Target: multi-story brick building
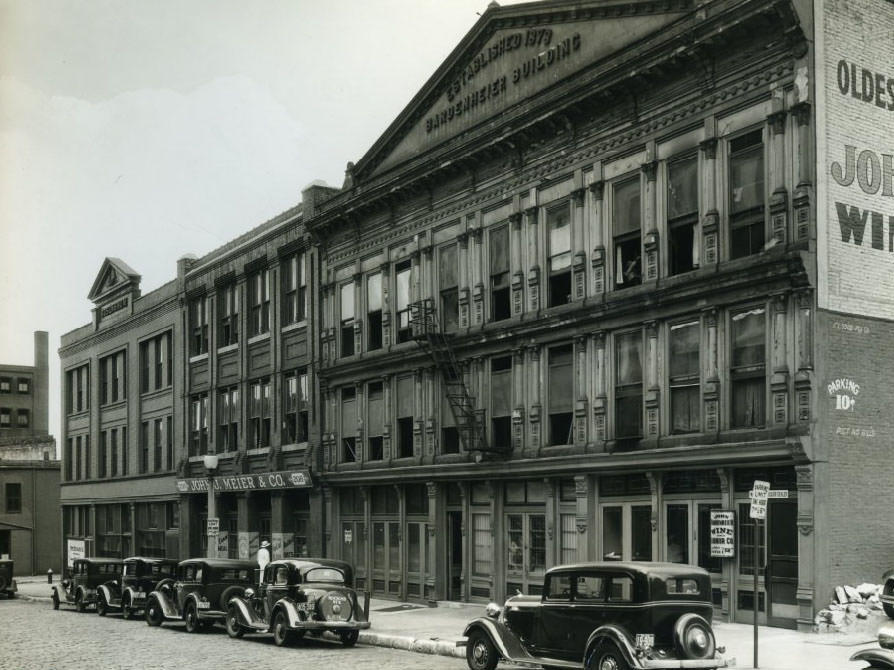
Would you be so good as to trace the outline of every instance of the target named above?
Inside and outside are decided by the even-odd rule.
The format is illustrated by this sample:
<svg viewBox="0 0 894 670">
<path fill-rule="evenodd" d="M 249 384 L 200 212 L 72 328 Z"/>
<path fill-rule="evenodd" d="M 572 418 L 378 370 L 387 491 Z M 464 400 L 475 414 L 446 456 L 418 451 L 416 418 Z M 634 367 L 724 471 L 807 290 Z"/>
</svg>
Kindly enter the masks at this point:
<svg viewBox="0 0 894 670">
<path fill-rule="evenodd" d="M 60 463 L 56 456 L 55 439 L 48 433 L 48 332 L 38 330 L 34 335 L 34 366 L 0 364 L 0 497 L 0 556 L 14 559 L 16 573 L 25 575 L 52 569 L 58 572 L 60 537 L 59 528 L 58 495 Z"/>
<path fill-rule="evenodd" d="M 889 151 L 894 73 L 873 71 L 894 22 L 894 8 L 884 0 L 749 0 L 687 1 L 546 0 L 488 10 L 362 159 L 348 167 L 342 189 L 311 185 L 300 205 L 200 259 L 182 259 L 176 283 L 162 288 L 172 334 L 174 455 L 162 477 L 134 474 L 130 489 L 153 482 L 152 496 L 178 510 L 181 557 L 206 551 L 207 455 L 217 456 L 215 515 L 222 529 L 210 551 L 248 558 L 267 535 L 277 554 L 323 553 L 353 561 L 359 582 L 377 595 L 422 601 L 498 599 L 517 589 L 536 593 L 544 570 L 555 563 L 602 558 L 687 561 L 710 570 L 718 617 L 751 622 L 756 546 L 759 617 L 772 625 L 809 627 L 836 583 L 877 579 L 891 553 L 882 509 L 889 466 L 891 418 L 885 410 L 894 364 L 884 353 L 894 324 L 891 220 L 892 160 Z M 67 375 L 151 334 L 122 319 L 113 345 L 97 346 L 103 325 L 82 329 L 63 342 Z M 70 437 L 99 431 L 95 400 L 68 417 L 66 463 L 83 463 Z M 750 492 L 756 479 L 773 486 L 765 523 L 752 520 Z M 129 432 L 151 419 L 127 399 Z M 84 397 L 101 393 L 88 374 Z M 144 442 L 131 436 L 132 459 Z M 859 542 L 860 551 L 833 551 Z"/>
<path fill-rule="evenodd" d="M 76 555 L 123 556 L 137 554 L 155 556 L 180 556 L 180 509 L 174 476 L 181 457 L 178 437 L 183 429 L 183 417 L 179 410 L 183 392 L 182 366 L 175 346 L 182 334 L 179 284 L 174 280 L 143 296 L 140 289 L 141 276 L 120 259 L 106 257 L 87 296 L 94 304 L 91 323 L 62 336 L 60 349 L 62 384 L 62 423 L 61 442 L 63 466 L 60 501 L 62 505 L 64 548 L 67 563 Z"/>
</svg>

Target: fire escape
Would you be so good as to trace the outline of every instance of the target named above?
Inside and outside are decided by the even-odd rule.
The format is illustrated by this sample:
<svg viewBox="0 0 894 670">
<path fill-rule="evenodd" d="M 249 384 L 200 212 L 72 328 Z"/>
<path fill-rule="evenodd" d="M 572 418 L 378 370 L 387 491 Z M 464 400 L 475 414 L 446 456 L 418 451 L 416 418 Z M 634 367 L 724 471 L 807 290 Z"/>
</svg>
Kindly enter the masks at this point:
<svg viewBox="0 0 894 670">
<path fill-rule="evenodd" d="M 475 408 L 475 398 L 471 396 L 463 380 L 463 375 L 450 343 L 452 335 L 441 331 L 436 319 L 435 309 L 430 298 L 410 304 L 410 325 L 413 338 L 419 346 L 425 349 L 441 374 L 445 387 L 447 396 L 463 448 L 467 451 L 498 454 L 505 450 L 489 446 L 486 433 L 485 410 Z"/>
</svg>

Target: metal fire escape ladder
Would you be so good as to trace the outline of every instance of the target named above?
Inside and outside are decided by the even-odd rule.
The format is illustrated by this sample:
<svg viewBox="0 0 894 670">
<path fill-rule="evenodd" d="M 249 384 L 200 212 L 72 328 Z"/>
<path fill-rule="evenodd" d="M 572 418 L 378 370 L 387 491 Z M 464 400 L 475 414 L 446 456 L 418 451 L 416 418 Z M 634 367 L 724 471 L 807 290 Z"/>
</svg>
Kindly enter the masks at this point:
<svg viewBox="0 0 894 670">
<path fill-rule="evenodd" d="M 485 410 L 475 408 L 475 398 L 471 396 L 464 382 L 462 372 L 450 344 L 450 335 L 441 332 L 437 322 L 434 307 L 430 298 L 411 304 L 410 326 L 413 338 L 419 346 L 425 349 L 441 373 L 445 385 L 446 393 L 461 441 L 465 450 L 485 452 L 496 451 L 488 446 L 485 424 Z"/>
</svg>

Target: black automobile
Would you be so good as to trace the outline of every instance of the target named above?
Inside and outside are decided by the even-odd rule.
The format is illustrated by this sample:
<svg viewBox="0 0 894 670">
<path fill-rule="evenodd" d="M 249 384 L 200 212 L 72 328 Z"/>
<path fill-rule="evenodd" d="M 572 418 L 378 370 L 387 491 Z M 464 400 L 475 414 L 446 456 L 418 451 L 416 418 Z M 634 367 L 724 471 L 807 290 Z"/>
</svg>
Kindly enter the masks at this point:
<svg viewBox="0 0 894 670">
<path fill-rule="evenodd" d="M 259 586 L 231 599 L 228 604 L 226 626 L 230 636 L 236 638 L 247 632 L 272 632 L 275 644 L 282 646 L 308 632 L 316 635 L 329 630 L 338 635 L 345 646 L 352 646 L 358 641 L 359 631 L 370 627 L 369 616 L 370 594 L 363 591 L 363 603 L 353 587 L 353 570 L 350 564 L 339 560 L 314 558 L 276 560 L 266 566 L 262 582 Z"/>
<path fill-rule="evenodd" d="M 182 621 L 186 623 L 186 630 L 191 633 L 200 632 L 203 627 L 225 619 L 227 606 L 231 598 L 240 595 L 254 584 L 257 562 L 243 560 L 220 558 L 195 558 L 182 561 L 177 566 L 175 578 L 162 579 L 148 596 L 145 611 L 146 622 L 151 626 L 159 626 L 165 621 Z"/>
<path fill-rule="evenodd" d="M 142 612 L 145 607 L 148 595 L 153 591 L 161 580 L 175 577 L 178 561 L 171 559 L 140 557 L 135 556 L 124 559 L 122 571 L 117 579 L 110 580 L 98 587 L 96 607 L 98 615 L 105 616 L 108 611 L 121 611 L 124 618 L 129 619 Z"/>
<path fill-rule="evenodd" d="M 884 573 L 882 577 L 883 588 L 880 598 L 884 611 L 889 618 L 894 619 L 894 568 Z"/>
<path fill-rule="evenodd" d="M 4 595 L 8 598 L 14 598 L 17 592 L 17 585 L 16 581 L 13 577 L 14 571 L 14 561 L 9 559 L 0 559 L 0 594 Z"/>
<path fill-rule="evenodd" d="M 894 670 L 894 624 L 885 622 L 879 629 L 877 636 L 879 647 L 866 649 L 857 652 L 852 655 L 849 660 L 862 662 L 866 664 L 865 669 L 881 669 Z"/>
<path fill-rule="evenodd" d="M 546 572 L 541 596 L 516 595 L 507 599 L 503 607 L 493 603 L 487 606 L 486 616 L 473 620 L 465 627 L 467 664 L 471 670 L 492 670 L 500 660 L 525 664 L 539 664 L 546 668 L 585 668 L 589 670 L 626 670 L 632 668 L 692 668 L 709 669 L 727 667 L 721 655 L 724 650 L 716 645 L 711 623 L 712 611 L 710 575 L 701 568 L 673 563 L 623 562 L 611 561 L 558 566 Z"/>
<path fill-rule="evenodd" d="M 76 558 L 68 575 L 62 581 L 60 586 L 53 584 L 51 597 L 54 609 L 59 609 L 61 603 L 73 605 L 78 612 L 84 612 L 88 607 L 96 605 L 98 590 L 100 585 L 119 578 L 123 563 L 122 559 L 100 557 Z"/>
</svg>

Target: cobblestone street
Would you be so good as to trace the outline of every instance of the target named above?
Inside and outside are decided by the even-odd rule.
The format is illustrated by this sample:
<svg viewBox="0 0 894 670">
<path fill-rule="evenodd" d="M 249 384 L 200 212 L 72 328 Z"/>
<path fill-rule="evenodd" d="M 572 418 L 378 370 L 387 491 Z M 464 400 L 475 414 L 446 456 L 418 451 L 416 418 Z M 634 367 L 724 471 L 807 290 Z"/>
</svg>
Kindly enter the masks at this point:
<svg viewBox="0 0 894 670">
<path fill-rule="evenodd" d="M 188 635 L 181 624 L 166 624 L 159 629 L 151 628 L 142 620 L 126 621 L 114 613 L 104 618 L 92 612 L 81 614 L 65 607 L 55 612 L 49 604 L 20 600 L 0 601 L 0 618 L 4 629 L 0 641 L 0 666 L 6 670 L 44 670 L 48 668 L 101 668 L 105 670 L 182 670 L 233 670 L 301 666 L 310 668 L 349 667 L 353 670 L 405 669 L 409 667 L 427 670 L 458 670 L 466 666 L 462 659 L 427 655 L 360 644 L 349 649 L 334 641 L 313 639 L 301 640 L 289 648 L 276 648 L 270 636 L 247 636 L 240 640 L 231 640 L 221 625 L 197 635 Z"/>
</svg>

